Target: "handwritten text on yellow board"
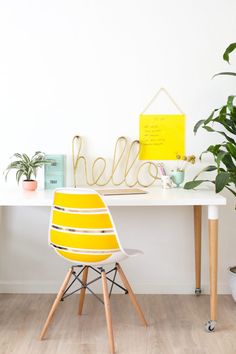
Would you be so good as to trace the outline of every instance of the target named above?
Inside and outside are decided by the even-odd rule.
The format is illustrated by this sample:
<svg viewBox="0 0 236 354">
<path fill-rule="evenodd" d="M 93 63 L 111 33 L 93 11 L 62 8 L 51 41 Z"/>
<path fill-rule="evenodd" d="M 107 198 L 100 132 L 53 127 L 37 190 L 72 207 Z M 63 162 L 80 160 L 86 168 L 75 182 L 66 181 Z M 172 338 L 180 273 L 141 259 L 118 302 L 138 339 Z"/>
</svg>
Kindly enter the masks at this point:
<svg viewBox="0 0 236 354">
<path fill-rule="evenodd" d="M 185 115 L 181 114 L 140 114 L 140 135 L 139 139 L 141 144 L 140 157 L 139 155 L 140 160 L 175 160 L 177 155 L 185 155 Z"/>
</svg>

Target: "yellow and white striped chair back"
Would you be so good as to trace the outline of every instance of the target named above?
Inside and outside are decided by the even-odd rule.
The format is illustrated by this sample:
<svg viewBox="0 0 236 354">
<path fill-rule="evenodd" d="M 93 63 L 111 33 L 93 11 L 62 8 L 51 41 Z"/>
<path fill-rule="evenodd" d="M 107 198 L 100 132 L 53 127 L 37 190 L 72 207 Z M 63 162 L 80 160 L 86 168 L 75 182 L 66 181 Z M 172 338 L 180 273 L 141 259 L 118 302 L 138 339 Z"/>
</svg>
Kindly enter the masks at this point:
<svg viewBox="0 0 236 354">
<path fill-rule="evenodd" d="M 51 215 L 51 219 L 49 231 L 49 242 L 58 254 L 71 261 L 78 264 L 100 264 L 109 263 L 117 258 L 117 254 L 123 253 L 113 221 L 108 208 L 99 194 L 95 191 L 91 189 L 79 188 L 66 188 L 62 189 L 56 189 L 54 193 L 54 200 Z"/>
</svg>

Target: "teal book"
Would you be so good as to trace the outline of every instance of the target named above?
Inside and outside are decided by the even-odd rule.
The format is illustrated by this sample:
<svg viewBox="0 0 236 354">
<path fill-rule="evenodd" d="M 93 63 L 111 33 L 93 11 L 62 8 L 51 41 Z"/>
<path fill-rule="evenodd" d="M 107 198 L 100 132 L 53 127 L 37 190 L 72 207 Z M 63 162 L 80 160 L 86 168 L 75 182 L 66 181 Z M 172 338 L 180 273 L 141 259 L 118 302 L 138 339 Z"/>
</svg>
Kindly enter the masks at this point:
<svg viewBox="0 0 236 354">
<path fill-rule="evenodd" d="M 65 186 L 65 155 L 61 155 L 57 154 L 55 155 L 46 155 L 47 160 L 48 159 L 53 160 L 53 162 L 49 164 L 46 164 L 44 170 L 44 188 L 52 190 L 50 189 L 60 188 Z"/>
</svg>

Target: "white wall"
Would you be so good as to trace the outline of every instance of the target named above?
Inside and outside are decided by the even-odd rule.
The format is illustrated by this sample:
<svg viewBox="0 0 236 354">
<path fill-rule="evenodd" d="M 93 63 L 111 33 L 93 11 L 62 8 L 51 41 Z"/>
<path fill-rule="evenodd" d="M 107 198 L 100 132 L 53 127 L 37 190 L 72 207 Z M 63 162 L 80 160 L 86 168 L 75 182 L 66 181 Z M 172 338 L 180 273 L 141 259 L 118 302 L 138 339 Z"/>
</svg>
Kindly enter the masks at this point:
<svg viewBox="0 0 236 354">
<path fill-rule="evenodd" d="M 185 0 L 174 1 L 146 0 L 114 1 L 108 0 L 66 1 L 44 0 L 39 1 L 11 0 L 0 3 L 0 114 L 1 120 L 0 141 L 0 175 L 15 151 L 29 153 L 40 150 L 50 153 L 63 153 L 67 155 L 68 172 L 67 185 L 71 185 L 71 140 L 76 133 L 85 137 L 88 156 L 104 155 L 111 158 L 115 141 L 118 136 L 125 135 L 131 138 L 138 138 L 138 116 L 149 100 L 161 86 L 166 87 L 187 115 L 187 128 L 186 137 L 187 153 L 199 154 L 207 145 L 218 141 L 219 137 L 200 131 L 195 138 L 192 132 L 195 121 L 208 116 L 212 109 L 223 105 L 227 95 L 235 93 L 235 80 L 231 78 L 219 78 L 211 80 L 213 73 L 230 69 L 222 59 L 222 54 L 226 46 L 235 40 L 236 26 L 235 17 L 236 5 L 234 0 L 195 1 Z M 194 288 L 193 273 L 194 267 L 191 210 L 187 208 L 113 208 L 112 211 L 121 231 L 121 237 L 127 246 L 144 249 L 146 256 L 127 262 L 127 271 L 136 290 L 140 292 L 158 292 L 189 293 Z M 2 222 L 0 256 L 0 291 L 55 291 L 66 269 L 65 263 L 48 248 L 47 241 L 48 208 L 3 208 L 2 213 Z M 221 209 L 219 266 L 219 290 L 227 293 L 227 266 L 236 262 L 235 248 L 236 244 L 234 200 L 227 194 L 229 198 L 228 206 Z M 207 239 L 206 224 L 204 224 L 203 243 L 203 287 L 208 290 Z M 13 176 L 8 183 L 13 183 Z"/>
</svg>

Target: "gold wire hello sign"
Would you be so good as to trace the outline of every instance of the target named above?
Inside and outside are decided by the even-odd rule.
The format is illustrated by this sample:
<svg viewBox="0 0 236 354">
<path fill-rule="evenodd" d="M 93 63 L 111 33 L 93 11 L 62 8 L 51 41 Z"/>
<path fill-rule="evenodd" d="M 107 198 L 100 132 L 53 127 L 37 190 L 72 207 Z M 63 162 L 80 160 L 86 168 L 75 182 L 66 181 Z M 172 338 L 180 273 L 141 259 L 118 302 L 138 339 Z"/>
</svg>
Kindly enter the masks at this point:
<svg viewBox="0 0 236 354">
<path fill-rule="evenodd" d="M 110 174 L 106 175 L 108 171 L 108 163 L 104 157 L 97 157 L 92 163 L 90 175 L 89 174 L 88 160 L 82 153 L 82 145 L 83 141 L 81 136 L 77 135 L 73 137 L 72 144 L 73 181 L 75 187 L 79 186 L 78 178 L 80 165 L 83 163 L 85 182 L 90 186 L 105 186 L 109 184 L 116 186 L 125 185 L 129 187 L 133 187 L 138 185 L 144 187 L 148 187 L 154 184 L 157 179 L 159 179 L 158 174 L 158 165 L 153 162 L 148 161 L 138 164 L 140 149 L 140 141 L 135 140 L 129 143 L 127 138 L 122 136 L 117 139 L 115 146 Z M 146 176 L 152 181 L 145 183 L 140 180 L 146 171 Z M 119 171 L 119 180 L 117 180 L 116 173 L 117 175 Z M 145 171 L 145 166 L 148 169 Z M 101 164 L 100 168 L 97 167 Z M 129 180 L 132 179 L 132 182 Z"/>
</svg>

